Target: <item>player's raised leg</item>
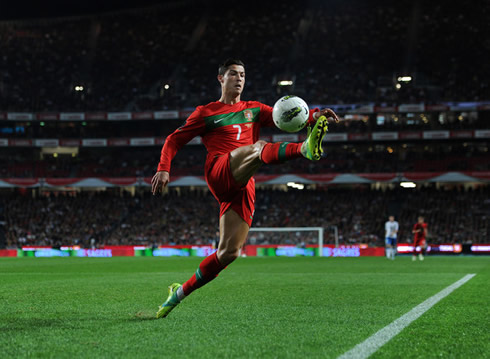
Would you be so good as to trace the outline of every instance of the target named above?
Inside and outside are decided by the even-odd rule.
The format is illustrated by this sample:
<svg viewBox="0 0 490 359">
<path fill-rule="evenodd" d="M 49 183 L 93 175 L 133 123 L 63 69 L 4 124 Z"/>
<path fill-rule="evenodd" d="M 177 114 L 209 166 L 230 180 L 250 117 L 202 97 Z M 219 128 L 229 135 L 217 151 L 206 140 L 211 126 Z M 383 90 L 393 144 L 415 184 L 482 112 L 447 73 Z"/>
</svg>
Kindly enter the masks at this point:
<svg viewBox="0 0 490 359">
<path fill-rule="evenodd" d="M 322 144 L 323 139 L 328 130 L 328 121 L 325 116 L 321 116 L 308 134 L 307 139 L 302 143 L 289 143 L 285 142 L 279 143 L 267 143 L 264 147 L 261 154 L 261 160 L 263 163 L 270 164 L 280 163 L 290 159 L 304 157 L 310 160 L 314 160 L 316 161 L 320 159 L 323 153 Z"/>
<path fill-rule="evenodd" d="M 277 142 L 279 143 L 268 143 L 264 141 L 258 141 L 252 145 L 240 147 L 234 150 L 230 154 L 230 165 L 233 176 L 238 184 L 246 184 L 249 180 L 263 164 L 272 164 L 281 163 L 287 160 L 303 157 L 312 160 L 319 160 L 323 152 L 322 143 L 324 137 L 328 129 L 328 121 L 325 116 L 321 116 L 318 120 L 305 141 L 301 143 Z"/>
</svg>

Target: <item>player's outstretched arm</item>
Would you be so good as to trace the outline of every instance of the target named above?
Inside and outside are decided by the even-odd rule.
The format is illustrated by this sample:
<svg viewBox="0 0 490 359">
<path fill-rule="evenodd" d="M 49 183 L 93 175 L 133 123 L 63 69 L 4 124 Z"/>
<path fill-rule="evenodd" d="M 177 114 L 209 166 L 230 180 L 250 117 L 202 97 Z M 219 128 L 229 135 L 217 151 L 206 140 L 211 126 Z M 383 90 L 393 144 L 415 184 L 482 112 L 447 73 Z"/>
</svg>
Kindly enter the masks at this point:
<svg viewBox="0 0 490 359">
<path fill-rule="evenodd" d="M 151 180 L 152 190 L 153 195 L 155 195 L 163 191 L 164 188 L 168 185 L 169 181 L 169 172 L 165 171 L 157 171 Z"/>
<path fill-rule="evenodd" d="M 153 195 L 162 192 L 169 182 L 169 172 L 171 168 L 171 163 L 179 149 L 195 137 L 203 133 L 205 126 L 204 121 L 202 120 L 200 115 L 201 107 L 199 106 L 187 119 L 184 125 L 180 127 L 166 138 L 164 145 L 161 151 L 160 161 L 158 165 L 157 170 L 151 181 Z"/>
</svg>

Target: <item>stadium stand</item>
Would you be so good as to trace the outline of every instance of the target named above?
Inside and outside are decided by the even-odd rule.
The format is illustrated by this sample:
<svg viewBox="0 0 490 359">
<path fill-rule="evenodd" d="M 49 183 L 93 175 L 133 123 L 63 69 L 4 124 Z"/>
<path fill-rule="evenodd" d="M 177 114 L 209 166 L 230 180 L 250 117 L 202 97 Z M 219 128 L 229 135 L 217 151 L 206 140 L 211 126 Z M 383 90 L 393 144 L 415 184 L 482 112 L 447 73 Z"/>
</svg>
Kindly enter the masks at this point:
<svg viewBox="0 0 490 359">
<path fill-rule="evenodd" d="M 258 175 L 372 174 L 400 178 L 407 172 L 426 180 L 430 175 L 457 172 L 464 183 L 418 185 L 416 190 L 395 189 L 394 184 L 344 185 L 317 184 L 300 191 L 263 187 L 259 190 L 255 226 L 338 226 L 341 242 L 383 245 L 383 222 L 394 209 L 402 225 L 401 234 L 407 241 L 416 216 L 422 211 L 429 223 L 432 243 L 482 243 L 488 239 L 489 187 L 490 156 L 488 150 L 490 110 L 490 69 L 482 59 L 488 58 L 489 3 L 474 4 L 420 3 L 415 7 L 407 0 L 395 2 L 388 7 L 362 3 L 332 2 L 327 9 L 315 0 L 307 8 L 300 3 L 254 2 L 258 11 L 235 14 L 212 0 L 205 9 L 188 7 L 186 1 L 167 3 L 144 9 L 80 17 L 0 22 L 0 200 L 4 207 L 7 245 L 12 248 L 28 244 L 56 246 L 73 245 L 91 246 L 92 237 L 97 245 L 125 244 L 208 243 L 216 240 L 218 212 L 215 200 L 204 188 L 174 187 L 163 200 L 149 196 L 144 181 L 153 175 L 165 137 L 178 127 L 196 105 L 216 100 L 219 90 L 216 78 L 217 65 L 229 56 L 242 58 L 246 64 L 247 80 L 244 98 L 271 104 L 282 95 L 291 92 L 304 98 L 311 106 L 331 104 L 342 117 L 341 123 L 330 126 L 325 158 L 314 164 L 298 160 L 275 166 L 264 166 Z M 172 176 L 203 176 L 204 148 L 197 142 L 182 149 L 173 163 Z M 122 187 L 126 177 L 136 196 L 114 187 L 98 192 L 81 187 L 64 187 L 70 181 L 104 177 L 119 178 L 116 185 Z M 268 141 L 280 137 L 287 141 L 302 141 L 304 134 L 287 135 L 274 129 L 264 129 L 263 134 Z M 288 236 L 267 237 L 268 243 L 293 240 Z M 304 203 L 313 203 L 306 211 L 323 215 L 302 217 Z M 314 237 L 298 236 L 296 242 L 312 242 Z M 47 180 L 59 178 L 61 189 Z M 292 85 L 278 86 L 282 80 L 292 81 Z M 317 222 L 324 215 L 331 219 L 326 223 Z M 411 76 L 411 81 L 398 80 L 399 76 Z"/>
<path fill-rule="evenodd" d="M 26 245 L 42 245 L 49 246 L 78 245 L 89 248 L 93 237 L 97 246 L 130 244 L 156 246 L 164 244 L 208 244 L 216 240 L 219 209 L 217 203 L 209 192 L 203 189 L 174 188 L 163 198 L 151 196 L 148 192 L 141 192 L 133 196 L 121 191 L 85 192 L 45 192 L 35 198 L 29 195 L 11 194 L 0 197 L 6 213 L 7 243 L 10 248 Z M 355 191 L 349 188 L 323 188 L 287 191 L 262 187 L 257 192 L 257 206 L 254 223 L 256 227 L 338 226 L 340 242 L 344 244 L 362 243 L 372 245 L 383 245 L 384 223 L 388 215 L 395 212 L 401 224 L 400 241 L 412 241 L 411 229 L 418 214 L 423 214 L 429 224 L 429 243 L 481 243 L 488 240 L 489 228 L 488 214 L 490 209 L 489 186 L 482 186 L 470 189 L 459 186 L 437 189 L 434 185 L 415 190 L 405 189 L 395 189 L 373 190 L 366 186 L 357 186 Z M 314 235 L 296 237 L 297 242 L 314 242 Z M 279 236 L 267 236 L 267 243 L 273 244 L 285 239 Z M 334 243 L 333 233 L 327 233 L 326 243 Z M 288 236 L 286 243 L 293 241 L 295 237 Z"/>
<path fill-rule="evenodd" d="M 213 1 L 204 9 L 187 7 L 184 0 L 179 6 L 166 4 L 142 10 L 87 17 L 30 21 L 13 21 L 0 23 L 0 108 L 5 111 L 112 111 L 181 108 L 215 100 L 218 88 L 215 78 L 217 65 L 227 56 L 241 57 L 247 65 L 247 97 L 271 104 L 282 92 L 292 92 L 303 97 L 309 103 L 354 103 L 373 101 L 380 103 L 460 101 L 478 101 L 490 98 L 489 69 L 481 59 L 488 57 L 487 34 L 490 30 L 487 19 L 490 14 L 489 2 L 481 2 L 476 14 L 474 4 L 422 4 L 409 14 L 411 2 L 406 0 L 393 3 L 388 9 L 361 2 L 354 5 L 336 1 L 327 8 L 314 2 L 307 8 L 300 3 L 256 2 L 257 10 L 237 15 Z M 414 80 L 395 89 L 395 77 L 409 74 Z M 293 80 L 293 87 L 277 87 L 279 80 Z M 233 31 L 223 31 L 224 26 L 233 26 Z M 306 41 L 317 46 L 301 46 Z M 471 12 L 472 22 L 466 19 Z"/>
<path fill-rule="evenodd" d="M 439 141 L 434 143 L 413 144 L 399 143 L 329 144 L 325 146 L 327 156 L 315 164 L 299 159 L 276 166 L 263 166 L 258 173 L 269 174 L 303 173 L 307 174 L 320 173 L 369 173 L 475 171 L 490 171 L 490 158 L 487 142 L 455 142 L 449 143 Z M 149 177 L 153 175 L 159 158 L 160 147 L 126 147 L 121 151 L 121 147 L 107 148 L 94 148 L 80 149 L 76 154 L 42 154 L 42 149 L 10 148 L 4 149 L 0 155 L 0 178 L 28 178 L 47 177 L 72 178 L 95 177 Z M 172 166 L 172 175 L 177 176 L 191 175 L 202 176 L 204 172 L 205 151 L 202 146 L 186 146 L 178 154 Z"/>
</svg>

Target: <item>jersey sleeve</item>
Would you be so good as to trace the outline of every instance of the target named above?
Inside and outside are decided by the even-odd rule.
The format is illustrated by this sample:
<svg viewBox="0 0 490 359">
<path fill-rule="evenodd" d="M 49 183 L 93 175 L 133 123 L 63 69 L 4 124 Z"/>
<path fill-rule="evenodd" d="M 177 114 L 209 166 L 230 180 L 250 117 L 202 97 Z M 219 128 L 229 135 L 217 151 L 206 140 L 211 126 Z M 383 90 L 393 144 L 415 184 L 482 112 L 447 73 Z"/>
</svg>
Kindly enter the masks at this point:
<svg viewBox="0 0 490 359">
<path fill-rule="evenodd" d="M 185 123 L 166 138 L 161 154 L 160 160 L 157 171 L 165 171 L 170 172 L 171 162 L 178 151 L 186 144 L 195 137 L 204 134 L 205 124 L 201 116 L 201 110 L 199 106 L 187 119 Z"/>
<path fill-rule="evenodd" d="M 270 106 L 260 103 L 259 122 L 261 127 L 274 127 L 275 125 L 273 121 L 272 114 L 273 109 Z"/>
<path fill-rule="evenodd" d="M 261 103 L 260 106 L 259 120 L 261 127 L 274 127 L 275 125 L 273 121 L 272 115 L 273 109 L 272 107 Z M 309 118 L 307 124 L 308 126 L 313 125 L 317 122 L 316 121 L 313 117 L 313 113 L 318 112 L 320 108 L 313 108 L 315 109 L 310 109 L 309 114 Z"/>
</svg>

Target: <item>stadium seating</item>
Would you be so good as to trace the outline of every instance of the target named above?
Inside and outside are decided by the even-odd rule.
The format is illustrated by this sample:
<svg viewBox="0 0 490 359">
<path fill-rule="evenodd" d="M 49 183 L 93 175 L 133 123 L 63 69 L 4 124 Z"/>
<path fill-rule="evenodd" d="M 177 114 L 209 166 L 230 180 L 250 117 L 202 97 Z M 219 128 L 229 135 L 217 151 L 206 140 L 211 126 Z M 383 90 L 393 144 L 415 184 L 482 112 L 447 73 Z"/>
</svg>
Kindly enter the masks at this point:
<svg viewBox="0 0 490 359">
<path fill-rule="evenodd" d="M 227 57 L 239 57 L 246 63 L 247 83 L 243 98 L 271 104 L 284 93 L 295 93 L 311 104 L 367 104 L 373 109 L 353 114 L 343 110 L 343 122 L 330 127 L 329 133 L 342 135 L 325 147 L 327 156 L 316 164 L 298 160 L 275 166 L 264 166 L 259 174 L 330 174 L 474 171 L 490 171 L 488 132 L 490 88 L 490 68 L 483 59 L 488 59 L 489 3 L 482 3 L 475 14 L 474 4 L 421 4 L 410 14 L 406 14 L 412 3 L 406 0 L 391 3 L 391 7 L 333 2 L 326 8 L 313 0 L 307 8 L 300 2 L 254 1 L 256 11 L 236 14 L 212 1 L 205 10 L 171 2 L 143 9 L 75 18 L 0 22 L 0 179 L 32 179 L 36 185 L 47 178 L 126 177 L 149 178 L 155 171 L 163 139 L 182 123 L 191 108 L 218 99 L 217 65 Z M 58 246 L 68 244 L 88 245 L 92 237 L 99 244 L 207 243 L 216 239 L 218 208 L 212 196 L 206 190 L 185 188 L 172 189 L 165 199 L 152 197 L 136 188 L 136 196 L 124 195 L 116 187 L 102 193 L 72 189 L 33 190 L 1 188 L 0 198 L 7 210 L 7 237 L 10 248 L 28 244 Z M 412 191 L 388 189 L 377 191 L 364 187 L 328 187 L 324 183 L 317 190 L 283 191 L 260 188 L 255 224 L 259 226 L 308 226 L 337 224 L 342 243 L 363 243 L 382 246 L 383 224 L 389 211 L 396 209 L 405 239 L 411 238 L 410 227 L 421 210 L 426 215 L 433 243 L 484 242 L 488 237 L 488 186 L 470 190 L 461 186 L 447 190 L 433 186 Z M 202 176 L 205 156 L 202 145 L 188 145 L 180 151 L 173 164 L 172 176 Z M 44 150 L 57 147 L 63 140 L 81 141 L 85 139 L 123 141 L 124 145 L 77 146 L 72 153 L 55 153 Z M 134 114 L 161 110 L 179 110 L 178 114 L 164 121 L 138 118 Z M 61 119 L 60 112 L 102 113 L 102 119 Z M 111 111 L 121 111 L 137 121 L 106 121 Z M 374 132 L 397 132 L 396 139 L 376 141 Z M 423 111 L 400 111 L 395 107 L 406 103 L 423 106 Z M 130 145 L 130 138 L 150 138 L 151 145 Z M 444 131 L 443 138 L 425 138 L 422 131 Z M 38 139 L 53 139 L 56 145 L 45 146 L 34 144 Z M 479 102 L 466 108 L 451 106 L 456 101 Z M 272 140 L 278 132 L 267 128 L 261 134 Z M 8 118 L 8 113 L 30 113 L 17 119 Z M 278 86 L 280 80 L 293 80 L 293 86 Z M 288 239 L 278 236 L 267 238 L 270 243 Z M 411 75 L 410 82 L 400 82 L 397 77 Z M 325 215 L 329 223 L 318 221 Z M 416 132 L 417 137 L 402 136 Z"/>
<path fill-rule="evenodd" d="M 148 191 L 139 193 L 134 197 L 119 191 L 91 192 L 45 192 L 36 198 L 29 195 L 12 194 L 0 196 L 0 200 L 5 208 L 8 247 L 27 245 L 44 245 L 49 246 L 78 245 L 88 247 L 93 237 L 98 245 L 115 245 L 208 244 L 217 239 L 219 209 L 216 201 L 207 190 L 179 188 L 170 190 L 164 198 L 151 196 Z M 488 240 L 489 231 L 488 210 L 490 194 L 488 186 L 466 191 L 462 186 L 437 190 L 434 186 L 413 190 L 406 189 L 392 190 L 371 190 L 367 187 L 359 186 L 354 190 L 347 188 L 326 188 L 314 190 L 288 190 L 258 189 L 256 214 L 253 225 L 257 227 L 323 226 L 328 229 L 332 225 L 338 225 L 340 242 L 346 244 L 363 243 L 371 245 L 384 245 L 384 224 L 389 214 L 395 213 L 400 223 L 400 241 L 412 241 L 411 229 L 418 215 L 424 215 L 429 225 L 429 243 L 483 243 Z M 266 236 L 269 244 L 294 241 L 294 236 L 277 236 Z M 314 242 L 314 236 L 297 237 L 298 242 Z M 333 233 L 327 230 L 326 243 L 334 243 Z"/>
<path fill-rule="evenodd" d="M 341 2 L 329 4 L 328 8 L 312 4 L 313 8 L 306 8 L 300 3 L 271 2 L 256 2 L 256 10 L 236 16 L 225 7 L 210 4 L 203 17 L 202 9 L 164 4 L 152 8 L 90 17 L 0 23 L 0 111 L 111 111 L 180 108 L 215 100 L 219 91 L 215 76 L 218 64 L 227 56 L 241 57 L 247 65 L 247 82 L 246 97 L 272 103 L 281 93 L 294 91 L 310 103 L 347 103 L 373 101 L 380 103 L 460 101 L 476 101 L 490 98 L 489 67 L 481 60 L 488 57 L 488 48 L 484 46 L 487 32 L 477 29 L 488 29 L 489 3 L 482 3 L 476 15 L 472 4 L 442 5 L 420 4 L 417 14 L 406 15 L 410 2 L 399 1 L 386 8 L 359 3 L 354 6 Z M 413 81 L 395 89 L 394 76 L 413 75 Z M 294 80 L 294 88 L 278 88 L 277 83 L 281 79 Z M 412 16 L 410 21 L 402 21 L 405 16 Z M 467 21 L 468 13 L 472 13 L 472 21 Z"/>
<path fill-rule="evenodd" d="M 490 171 L 490 158 L 487 145 L 476 142 L 468 143 L 438 143 L 419 145 L 387 144 L 361 144 L 355 145 L 329 144 L 326 148 L 326 157 L 318 162 L 313 163 L 299 159 L 274 166 L 263 166 L 258 173 L 274 174 L 298 173 L 302 174 L 321 173 L 373 173 L 418 172 L 477 171 Z M 120 148 L 81 149 L 76 156 L 59 154 L 55 159 L 52 154 L 41 157 L 39 150 L 17 152 L 15 163 L 12 159 L 17 149 L 7 149 L 0 154 L 0 178 L 75 177 L 149 177 L 153 175 L 159 160 L 160 147 L 125 147 L 122 158 Z M 202 177 L 206 153 L 202 146 L 187 146 L 178 153 L 172 166 L 172 175 L 177 176 L 193 175 Z"/>
</svg>

